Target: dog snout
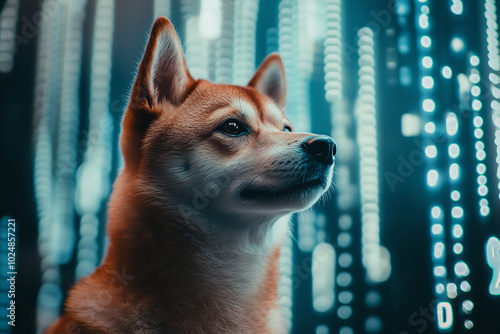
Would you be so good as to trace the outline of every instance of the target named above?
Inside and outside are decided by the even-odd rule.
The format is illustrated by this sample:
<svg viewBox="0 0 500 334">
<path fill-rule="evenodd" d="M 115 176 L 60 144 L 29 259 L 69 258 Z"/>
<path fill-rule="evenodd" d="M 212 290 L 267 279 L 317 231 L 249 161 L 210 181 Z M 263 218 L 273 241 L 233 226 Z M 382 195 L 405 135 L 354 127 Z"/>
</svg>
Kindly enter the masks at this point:
<svg viewBox="0 0 500 334">
<path fill-rule="evenodd" d="M 328 166 L 333 164 L 337 149 L 335 141 L 331 138 L 327 136 L 316 136 L 306 140 L 302 145 L 302 148 L 311 156 L 318 161 Z"/>
</svg>

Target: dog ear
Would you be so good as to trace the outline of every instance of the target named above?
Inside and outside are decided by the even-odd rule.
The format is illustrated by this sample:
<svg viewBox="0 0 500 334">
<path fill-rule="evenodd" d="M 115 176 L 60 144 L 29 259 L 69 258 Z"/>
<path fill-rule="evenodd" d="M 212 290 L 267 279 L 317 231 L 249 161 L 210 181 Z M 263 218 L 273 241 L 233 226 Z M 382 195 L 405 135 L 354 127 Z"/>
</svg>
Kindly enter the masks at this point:
<svg viewBox="0 0 500 334">
<path fill-rule="evenodd" d="M 129 104 L 123 120 L 122 129 L 121 145 L 126 165 L 139 161 L 142 142 L 146 131 L 150 124 L 164 111 L 165 107 L 180 105 L 184 100 L 196 82 L 192 77 L 187 69 L 181 45 L 174 28 L 170 21 L 166 17 L 161 17 L 156 20 L 152 28 L 149 40 L 132 89 Z"/>
<path fill-rule="evenodd" d="M 257 70 L 253 77 L 248 84 L 248 86 L 253 88 L 262 93 L 270 97 L 279 106 L 284 110 L 286 103 L 286 85 L 284 67 L 280 55 L 277 53 L 271 53 L 262 63 Z"/>
</svg>

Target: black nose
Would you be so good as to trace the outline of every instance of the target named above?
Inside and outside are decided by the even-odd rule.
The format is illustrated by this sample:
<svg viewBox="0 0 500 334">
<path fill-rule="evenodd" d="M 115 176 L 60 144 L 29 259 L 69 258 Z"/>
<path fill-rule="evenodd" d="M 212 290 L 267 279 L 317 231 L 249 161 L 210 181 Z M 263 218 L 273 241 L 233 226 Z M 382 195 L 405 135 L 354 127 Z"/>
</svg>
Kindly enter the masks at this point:
<svg viewBox="0 0 500 334">
<path fill-rule="evenodd" d="M 327 136 L 316 136 L 309 139 L 302 144 L 303 149 L 309 154 L 317 160 L 322 163 L 328 166 L 333 164 L 337 148 L 336 149 L 336 144 L 333 139 Z"/>
</svg>

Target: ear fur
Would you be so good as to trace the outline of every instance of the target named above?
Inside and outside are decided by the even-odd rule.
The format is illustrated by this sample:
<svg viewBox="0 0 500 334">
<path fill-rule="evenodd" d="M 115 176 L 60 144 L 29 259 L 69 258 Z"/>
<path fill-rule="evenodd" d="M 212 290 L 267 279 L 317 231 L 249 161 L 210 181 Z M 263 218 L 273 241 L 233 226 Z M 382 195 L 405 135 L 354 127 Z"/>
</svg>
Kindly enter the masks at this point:
<svg viewBox="0 0 500 334">
<path fill-rule="evenodd" d="M 187 69 L 181 45 L 174 28 L 170 21 L 164 17 L 159 17 L 153 25 L 148 43 L 142 60 L 140 64 L 132 90 L 128 107 L 123 120 L 121 144 L 126 166 L 139 162 L 142 143 L 145 132 L 149 126 L 160 114 L 165 104 L 175 106 L 180 105 L 184 100 L 196 82 L 192 77 Z"/>
<path fill-rule="evenodd" d="M 262 93 L 268 96 L 279 106 L 284 109 L 286 105 L 286 84 L 284 68 L 280 55 L 277 53 L 271 53 L 261 64 L 248 84 L 248 86 L 253 88 Z"/>
</svg>

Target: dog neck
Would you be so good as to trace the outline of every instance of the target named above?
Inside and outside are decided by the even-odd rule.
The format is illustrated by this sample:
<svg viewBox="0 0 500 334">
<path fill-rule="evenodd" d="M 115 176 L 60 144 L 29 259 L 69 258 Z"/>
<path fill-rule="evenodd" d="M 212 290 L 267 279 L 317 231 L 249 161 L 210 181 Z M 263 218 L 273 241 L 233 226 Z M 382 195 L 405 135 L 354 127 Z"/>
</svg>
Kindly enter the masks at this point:
<svg viewBox="0 0 500 334">
<path fill-rule="evenodd" d="M 149 313 L 148 317 L 155 320 L 156 326 L 178 333 L 284 333 L 277 293 L 279 274 L 278 264 L 280 255 L 281 241 L 287 230 L 287 219 L 269 222 L 263 228 L 223 237 L 222 232 L 209 233 L 193 224 L 188 224 L 173 210 L 160 210 L 130 195 L 121 197 L 119 191 L 111 202 L 108 229 L 111 241 L 104 263 L 94 274 L 87 279 L 89 284 L 96 285 L 100 275 L 111 276 L 123 272 L 130 278 L 113 299 L 120 299 L 126 304 L 139 304 L 123 320 L 125 324 L 135 318 L 139 321 L 144 315 L 133 313 L 138 310 Z M 134 204 L 125 202 L 125 198 L 133 200 Z M 109 319 L 114 318 L 117 314 L 110 314 Z"/>
</svg>

